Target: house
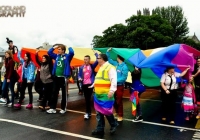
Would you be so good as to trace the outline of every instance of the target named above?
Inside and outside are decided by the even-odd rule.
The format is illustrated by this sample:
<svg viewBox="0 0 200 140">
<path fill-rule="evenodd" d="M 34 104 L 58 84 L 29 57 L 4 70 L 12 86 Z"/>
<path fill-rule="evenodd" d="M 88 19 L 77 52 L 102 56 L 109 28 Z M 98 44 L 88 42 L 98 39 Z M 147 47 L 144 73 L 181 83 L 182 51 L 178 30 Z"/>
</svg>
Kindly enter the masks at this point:
<svg viewBox="0 0 200 140">
<path fill-rule="evenodd" d="M 0 64 L 2 62 L 4 57 L 5 57 L 5 52 L 6 50 L 0 47 Z"/>
<path fill-rule="evenodd" d="M 198 38 L 195 34 L 195 32 L 193 36 L 189 36 L 188 38 L 194 40 L 196 44 L 197 43 L 200 43 L 200 42 Z"/>
<path fill-rule="evenodd" d="M 48 50 L 53 46 L 48 44 L 50 43 L 46 42 L 45 42 L 41 45 L 43 46 L 39 46 L 38 48 L 35 48 L 40 50 L 42 49 L 47 50 Z"/>
</svg>

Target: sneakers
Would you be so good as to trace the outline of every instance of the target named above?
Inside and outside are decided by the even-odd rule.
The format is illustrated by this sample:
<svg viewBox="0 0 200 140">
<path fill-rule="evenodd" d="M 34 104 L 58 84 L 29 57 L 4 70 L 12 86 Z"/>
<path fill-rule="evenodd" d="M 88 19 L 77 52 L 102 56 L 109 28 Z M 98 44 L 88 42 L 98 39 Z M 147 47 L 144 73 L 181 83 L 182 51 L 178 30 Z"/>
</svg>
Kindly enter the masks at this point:
<svg viewBox="0 0 200 140">
<path fill-rule="evenodd" d="M 174 125 L 176 123 L 174 121 L 170 121 L 170 124 Z"/>
<path fill-rule="evenodd" d="M 14 104 L 10 103 L 6 105 L 9 107 L 13 107 L 13 105 Z"/>
<path fill-rule="evenodd" d="M 166 121 L 166 118 L 162 118 L 162 121 Z"/>
<path fill-rule="evenodd" d="M 87 113 L 84 115 L 84 119 L 89 119 L 91 116 L 92 115 Z"/>
<path fill-rule="evenodd" d="M 6 103 L 2 105 L 5 107 L 13 107 L 13 105 L 10 101 L 10 103 Z"/>
<path fill-rule="evenodd" d="M 48 114 L 55 114 L 56 113 L 56 109 L 50 109 L 46 111 Z"/>
<path fill-rule="evenodd" d="M 119 117 L 118 116 L 117 121 L 123 121 L 123 117 Z"/>
<path fill-rule="evenodd" d="M 139 122 L 143 121 L 143 120 L 142 116 L 136 116 L 136 118 L 131 121 L 135 122 Z"/>
<path fill-rule="evenodd" d="M 33 108 L 32 104 L 28 104 L 26 107 L 26 109 L 33 109 Z"/>
<path fill-rule="evenodd" d="M 66 113 L 66 109 L 64 110 L 61 109 L 60 112 L 61 114 L 65 114 Z"/>
<path fill-rule="evenodd" d="M 19 109 L 21 109 L 21 104 L 18 103 L 14 105 L 14 108 Z"/>
<path fill-rule="evenodd" d="M 0 98 L 0 103 L 6 103 L 6 100 L 4 98 Z"/>
</svg>

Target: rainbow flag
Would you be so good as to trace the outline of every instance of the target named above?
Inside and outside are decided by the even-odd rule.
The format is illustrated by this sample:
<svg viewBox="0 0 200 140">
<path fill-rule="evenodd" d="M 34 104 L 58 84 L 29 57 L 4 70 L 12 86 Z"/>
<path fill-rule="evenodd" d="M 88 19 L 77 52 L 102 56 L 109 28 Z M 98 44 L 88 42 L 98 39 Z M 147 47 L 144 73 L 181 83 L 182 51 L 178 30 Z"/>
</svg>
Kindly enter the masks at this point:
<svg viewBox="0 0 200 140">
<path fill-rule="evenodd" d="M 130 98 L 131 103 L 132 101 L 132 115 L 135 116 L 136 116 L 136 109 L 137 105 L 139 102 L 138 91 L 134 91 L 131 95 Z"/>
<path fill-rule="evenodd" d="M 94 106 L 95 110 L 96 110 L 101 113 L 105 115 L 109 115 L 113 114 L 113 113 L 114 97 L 110 98 L 108 98 L 107 94 L 103 94 L 97 95 L 99 94 L 94 94 Z"/>
</svg>

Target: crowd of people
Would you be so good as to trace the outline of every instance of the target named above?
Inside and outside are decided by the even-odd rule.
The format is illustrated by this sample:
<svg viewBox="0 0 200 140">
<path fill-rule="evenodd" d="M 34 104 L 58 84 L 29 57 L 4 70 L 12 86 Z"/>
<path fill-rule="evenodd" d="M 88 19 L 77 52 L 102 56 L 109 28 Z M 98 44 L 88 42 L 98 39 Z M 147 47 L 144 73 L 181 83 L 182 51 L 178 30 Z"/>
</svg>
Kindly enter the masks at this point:
<svg viewBox="0 0 200 140">
<path fill-rule="evenodd" d="M 36 64 L 32 61 L 31 54 L 27 52 L 25 53 L 24 58 L 21 58 L 21 53 L 13 43 L 13 41 L 7 38 L 7 42 L 9 45 L 8 51 L 5 52 L 5 56 L 1 70 L 1 89 L 2 89 L 0 102 L 6 103 L 3 106 L 12 107 L 16 109 L 21 109 L 22 104 L 24 101 L 26 88 L 28 88 L 29 100 L 28 104 L 26 105 L 26 109 L 33 109 L 33 95 L 32 90 L 34 86 L 37 93 L 39 93 L 39 97 L 38 99 L 41 103 L 40 109 L 47 112 L 49 114 L 53 114 L 57 113 L 56 109 L 57 105 L 59 91 L 62 91 L 61 107 L 60 114 L 66 114 L 66 98 L 68 80 L 71 75 L 70 63 L 74 55 L 74 50 L 70 47 L 68 48 L 69 52 L 67 55 L 66 51 L 67 47 L 62 44 L 55 44 L 52 48 L 48 50 L 48 55 L 43 55 L 41 62 L 38 54 L 40 50 L 35 51 Z M 118 122 L 123 121 L 123 105 L 122 98 L 123 100 L 124 87 L 128 74 L 129 70 L 122 56 L 117 55 L 117 61 L 112 60 L 110 55 L 111 48 L 107 50 L 106 54 L 99 54 L 95 52 L 96 60 L 93 64 L 91 64 L 89 55 L 85 55 L 84 60 L 84 64 L 78 68 L 76 75 L 77 79 L 77 85 L 79 88 L 79 95 L 83 94 L 85 98 L 85 110 L 84 119 L 90 119 L 92 109 L 91 100 L 94 90 L 94 108 L 96 112 L 97 124 L 96 129 L 92 131 L 92 135 L 100 135 L 104 134 L 105 121 L 104 116 L 106 117 L 111 127 L 110 131 L 111 135 L 115 132 L 118 125 Z M 162 120 L 165 121 L 169 118 L 170 124 L 175 124 L 175 106 L 177 87 L 176 77 L 184 77 L 190 68 L 188 68 L 181 73 L 174 72 L 174 67 L 168 67 L 160 79 L 161 84 L 162 114 Z M 193 75 L 190 75 L 184 87 L 183 100 L 182 105 L 186 114 L 185 119 L 188 120 L 191 115 L 195 111 L 197 102 L 200 98 L 199 94 L 200 88 L 200 59 L 198 59 Z M 142 73 L 141 69 L 134 66 L 134 70 L 131 74 L 132 78 L 132 83 L 130 87 L 130 93 L 136 91 L 139 97 L 144 91 L 139 89 L 142 84 L 140 80 Z M 136 107 L 136 117 L 132 120 L 135 122 L 143 121 L 141 105 L 139 102 Z M 16 52 L 20 63 L 16 63 L 13 57 Z M 100 69 L 95 73 L 95 69 L 99 63 Z M 57 54 L 53 53 L 55 49 L 59 50 Z M 197 114 L 197 119 L 200 118 L 200 114 Z M 9 90 L 11 95 L 11 101 L 9 97 Z M 15 99 L 19 99 L 15 105 Z M 195 86 L 193 83 L 195 80 Z"/>
</svg>

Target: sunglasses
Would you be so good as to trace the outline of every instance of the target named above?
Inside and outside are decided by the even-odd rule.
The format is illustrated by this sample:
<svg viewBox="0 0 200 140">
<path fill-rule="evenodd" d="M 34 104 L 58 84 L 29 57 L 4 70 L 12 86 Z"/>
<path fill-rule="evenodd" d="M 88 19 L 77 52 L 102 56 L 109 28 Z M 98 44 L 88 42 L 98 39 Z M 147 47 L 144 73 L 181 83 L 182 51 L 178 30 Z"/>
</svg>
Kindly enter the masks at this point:
<svg viewBox="0 0 200 140">
<path fill-rule="evenodd" d="M 100 59 L 102 58 L 98 58 L 96 59 Z"/>
</svg>

